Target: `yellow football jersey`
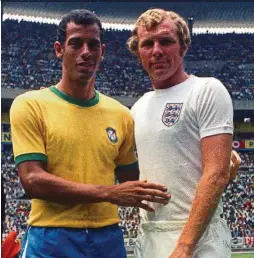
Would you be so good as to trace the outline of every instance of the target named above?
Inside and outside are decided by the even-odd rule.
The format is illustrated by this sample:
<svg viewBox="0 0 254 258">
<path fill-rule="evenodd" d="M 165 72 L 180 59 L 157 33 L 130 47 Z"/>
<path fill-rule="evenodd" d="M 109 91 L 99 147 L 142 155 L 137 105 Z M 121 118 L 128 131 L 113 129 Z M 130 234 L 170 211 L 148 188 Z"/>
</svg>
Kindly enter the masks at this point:
<svg viewBox="0 0 254 258">
<path fill-rule="evenodd" d="M 116 166 L 137 166 L 137 161 L 134 151 L 134 143 L 133 120 L 128 109 L 117 101 L 96 91 L 93 100 L 78 100 L 59 91 L 54 85 L 46 89 L 28 92 L 19 96 L 14 100 L 10 112 L 11 128 L 14 154 L 16 166 L 23 161 L 35 160 L 44 161 L 48 172 L 64 179 L 80 183 L 102 185 L 113 185 L 115 181 L 114 170 Z M 98 227 L 114 224 L 119 222 L 117 206 L 107 202 L 72 205 L 64 205 L 39 199 L 33 199 L 30 217 L 28 223 L 34 226 L 71 227 L 75 228 Z"/>
</svg>

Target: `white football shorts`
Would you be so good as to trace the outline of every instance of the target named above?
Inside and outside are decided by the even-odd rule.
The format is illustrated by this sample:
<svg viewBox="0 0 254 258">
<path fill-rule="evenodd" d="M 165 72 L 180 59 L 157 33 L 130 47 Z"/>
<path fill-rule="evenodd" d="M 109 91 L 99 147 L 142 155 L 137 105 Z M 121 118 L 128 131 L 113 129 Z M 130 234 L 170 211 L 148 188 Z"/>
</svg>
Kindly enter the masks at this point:
<svg viewBox="0 0 254 258">
<path fill-rule="evenodd" d="M 183 223 L 178 223 L 166 222 L 160 221 L 162 222 L 150 222 L 142 223 L 140 227 L 140 231 L 137 239 L 134 251 L 134 258 L 168 258 L 173 251 L 176 245 L 184 225 Z M 193 258 L 231 258 L 231 234 L 229 229 L 225 220 L 221 218 L 216 218 L 209 224 L 207 228 L 199 242 L 194 251 Z"/>
</svg>

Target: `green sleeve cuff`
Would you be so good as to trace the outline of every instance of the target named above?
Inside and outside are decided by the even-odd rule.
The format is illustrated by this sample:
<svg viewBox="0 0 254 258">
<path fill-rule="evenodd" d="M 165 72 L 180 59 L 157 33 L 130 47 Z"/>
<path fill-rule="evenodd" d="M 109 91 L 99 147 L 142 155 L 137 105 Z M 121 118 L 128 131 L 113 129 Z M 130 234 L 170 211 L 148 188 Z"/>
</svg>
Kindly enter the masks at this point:
<svg viewBox="0 0 254 258">
<path fill-rule="evenodd" d="M 15 165 L 17 166 L 21 163 L 27 161 L 39 161 L 46 162 L 47 160 L 47 156 L 45 154 L 39 153 L 30 153 L 26 154 L 22 154 L 16 157 L 15 160 Z"/>
<path fill-rule="evenodd" d="M 124 165 L 117 165 L 116 170 L 120 170 L 123 171 L 127 170 L 125 171 L 135 169 L 139 167 L 138 161 L 135 162 L 130 164 Z"/>
</svg>

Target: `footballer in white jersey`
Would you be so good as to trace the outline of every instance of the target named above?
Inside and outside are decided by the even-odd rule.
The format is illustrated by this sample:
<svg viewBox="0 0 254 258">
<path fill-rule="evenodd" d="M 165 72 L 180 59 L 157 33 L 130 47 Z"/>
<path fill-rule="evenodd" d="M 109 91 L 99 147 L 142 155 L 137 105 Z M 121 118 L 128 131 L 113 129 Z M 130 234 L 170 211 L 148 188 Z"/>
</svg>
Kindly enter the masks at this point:
<svg viewBox="0 0 254 258">
<path fill-rule="evenodd" d="M 141 224 L 134 255 L 135 258 L 231 258 L 231 235 L 222 214 L 221 196 L 230 179 L 230 161 L 232 146 L 233 122 L 233 109 L 231 99 L 226 89 L 220 81 L 214 78 L 201 78 L 185 73 L 183 65 L 183 59 L 190 43 L 190 35 L 188 27 L 183 18 L 174 12 L 161 9 L 149 9 L 138 18 L 131 36 L 127 43 L 131 52 L 137 56 L 143 67 L 149 75 L 154 91 L 147 93 L 133 105 L 132 112 L 135 122 L 135 136 L 141 179 L 165 184 L 171 195 L 169 203 L 165 205 L 157 204 L 150 204 L 155 208 L 155 212 L 141 211 Z"/>
</svg>

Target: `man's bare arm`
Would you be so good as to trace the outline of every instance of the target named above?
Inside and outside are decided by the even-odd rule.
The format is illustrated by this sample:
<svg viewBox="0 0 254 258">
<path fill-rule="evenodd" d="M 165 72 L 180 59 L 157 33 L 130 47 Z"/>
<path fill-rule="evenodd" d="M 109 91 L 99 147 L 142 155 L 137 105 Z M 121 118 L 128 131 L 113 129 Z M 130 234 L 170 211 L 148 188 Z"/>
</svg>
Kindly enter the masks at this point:
<svg viewBox="0 0 254 258">
<path fill-rule="evenodd" d="M 58 177 L 47 172 L 41 161 L 27 161 L 26 162 L 20 163 L 18 167 L 19 175 L 25 190 L 29 197 L 32 198 L 41 199 L 68 205 L 73 204 L 104 202 L 110 202 L 118 205 L 140 207 L 150 211 L 154 210 L 147 205 L 141 202 L 145 200 L 161 203 L 167 203 L 169 199 L 169 195 L 167 194 L 165 186 L 153 183 L 147 183 L 143 181 L 137 181 L 127 182 L 122 184 L 109 186 L 101 185 L 84 184 L 71 181 Z"/>
<path fill-rule="evenodd" d="M 188 220 L 178 241 L 176 249 L 170 257 L 182 257 L 180 258 L 190 257 L 196 245 L 206 229 L 213 216 L 223 192 L 230 179 L 229 169 L 232 144 L 232 134 L 220 134 L 217 135 L 206 137 L 201 140 L 202 162 L 202 176 L 199 182 Z"/>
</svg>

